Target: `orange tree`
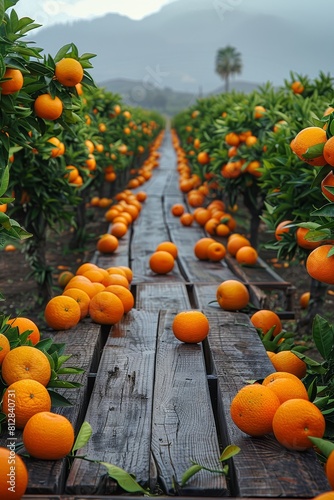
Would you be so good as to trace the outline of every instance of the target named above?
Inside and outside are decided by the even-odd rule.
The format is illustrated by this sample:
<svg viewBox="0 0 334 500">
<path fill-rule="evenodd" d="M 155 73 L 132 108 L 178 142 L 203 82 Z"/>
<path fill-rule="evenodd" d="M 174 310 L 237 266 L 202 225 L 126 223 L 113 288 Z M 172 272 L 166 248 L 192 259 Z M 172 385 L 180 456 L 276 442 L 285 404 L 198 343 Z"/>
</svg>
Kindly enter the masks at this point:
<svg viewBox="0 0 334 500">
<path fill-rule="evenodd" d="M 51 272 L 45 265 L 44 254 L 46 228 L 69 218 L 66 207 L 76 202 L 76 192 L 64 176 L 66 172 L 62 163 L 50 155 L 51 145 L 47 141 L 51 136 L 58 135 L 60 129 L 65 128 L 71 131 L 71 126 L 81 119 L 76 113 L 77 89 L 71 82 L 61 83 L 64 79 L 63 71 L 59 71 L 64 59 L 72 64 L 79 65 L 79 78 L 85 86 L 93 85 L 93 81 L 86 71 L 91 65 L 89 61 L 91 54 L 85 54 L 79 57 L 77 48 L 71 43 L 61 48 L 55 57 L 47 56 L 42 57 L 40 48 L 31 48 L 24 38 L 29 31 L 38 26 L 29 18 L 19 19 L 14 9 L 8 10 L 18 2 L 11 1 L 0 3 L 1 10 L 0 83 L 1 96 L 0 105 L 0 121 L 1 145 L 0 149 L 1 177 L 6 176 L 6 168 L 11 158 L 7 196 L 12 195 L 16 206 L 20 205 L 20 214 L 16 212 L 22 225 L 33 237 L 27 240 L 26 249 L 32 264 L 32 270 L 40 285 L 41 300 L 45 300 L 50 292 Z"/>
</svg>

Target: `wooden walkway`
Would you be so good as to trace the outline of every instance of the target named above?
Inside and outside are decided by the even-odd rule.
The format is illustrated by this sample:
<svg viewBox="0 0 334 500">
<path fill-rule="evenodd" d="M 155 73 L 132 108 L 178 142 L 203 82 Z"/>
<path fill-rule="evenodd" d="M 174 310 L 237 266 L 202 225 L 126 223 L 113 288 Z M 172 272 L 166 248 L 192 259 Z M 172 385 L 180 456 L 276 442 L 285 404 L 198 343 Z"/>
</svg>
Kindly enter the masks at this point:
<svg viewBox="0 0 334 500">
<path fill-rule="evenodd" d="M 93 435 L 87 446 L 79 454 L 116 465 L 135 475 L 139 483 L 162 496 L 173 495 L 209 498 L 220 496 L 243 498 L 310 498 L 329 489 L 325 475 L 312 450 L 301 453 L 286 450 L 270 435 L 256 439 L 243 434 L 231 421 L 229 406 L 236 392 L 249 381 L 263 378 L 274 369 L 254 328 L 246 314 L 225 312 L 213 303 L 218 284 L 227 279 L 242 279 L 248 287 L 254 304 L 258 304 L 263 295 L 255 284 L 257 278 L 235 273 L 226 262 L 214 263 L 197 261 L 193 253 L 194 243 L 205 234 L 200 227 L 185 228 L 170 213 L 171 204 L 185 201 L 177 186 L 176 158 L 167 132 L 161 150 L 160 166 L 155 170 L 152 179 L 144 185 L 148 196 L 140 215 L 126 236 L 121 239 L 118 251 L 112 257 L 96 253 L 94 261 L 100 266 L 129 265 L 135 273 L 132 288 L 135 298 L 135 307 L 116 326 L 102 328 L 87 319 L 71 331 L 55 333 L 55 340 L 66 343 L 67 352 L 75 355 L 71 363 L 84 368 L 86 372 L 73 378 L 83 384 L 80 390 L 68 390 L 64 393 L 74 405 L 56 410 L 67 416 L 78 429 L 85 419 L 92 425 Z M 67 499 L 130 498 L 121 494 L 115 482 L 107 478 L 105 467 L 76 458 L 69 471 L 66 459 L 53 462 L 28 459 L 29 485 L 26 499 Z M 203 344 L 183 344 L 176 340 L 170 327 L 176 312 L 192 308 L 203 310 L 210 321 L 210 334 Z M 159 242 L 169 239 L 178 245 L 179 255 L 173 271 L 167 275 L 156 276 L 149 268 L 148 259 Z M 203 470 L 191 478 L 185 487 L 180 488 L 181 477 L 193 460 L 209 468 L 221 470 L 220 454 L 227 444 L 239 445 L 241 452 L 230 460 L 230 472 L 227 480 L 224 475 Z M 6 445 L 6 433 L 1 435 L 1 444 Z"/>
</svg>

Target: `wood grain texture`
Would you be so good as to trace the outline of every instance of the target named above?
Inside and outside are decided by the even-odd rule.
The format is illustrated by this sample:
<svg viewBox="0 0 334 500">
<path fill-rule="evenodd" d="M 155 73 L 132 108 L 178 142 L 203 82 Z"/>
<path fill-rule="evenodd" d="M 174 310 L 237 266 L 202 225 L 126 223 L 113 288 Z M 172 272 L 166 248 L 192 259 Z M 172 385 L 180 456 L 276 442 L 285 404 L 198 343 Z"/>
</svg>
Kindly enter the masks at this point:
<svg viewBox="0 0 334 500">
<path fill-rule="evenodd" d="M 104 348 L 95 384 L 85 419 L 93 426 L 93 435 L 87 446 L 78 452 L 96 460 L 101 460 L 118 466 L 135 475 L 140 484 L 146 485 L 150 484 L 150 448 L 155 349 L 158 313 L 132 310 L 116 325 Z M 114 482 L 105 478 L 105 467 L 79 460 L 75 460 L 70 472 L 66 487 L 66 492 L 78 494 L 111 493 L 115 490 Z"/>
<path fill-rule="evenodd" d="M 260 438 L 253 438 L 240 431 L 232 421 L 229 410 L 231 402 L 238 390 L 250 381 L 262 379 L 267 375 L 275 371 L 254 328 L 251 324 L 248 316 L 240 313 L 230 313 L 206 310 L 210 325 L 210 332 L 207 340 L 210 351 L 211 363 L 211 370 L 217 377 L 217 383 L 218 389 L 217 400 L 219 427 L 224 443 L 238 445 L 242 451 L 232 459 L 233 463 L 231 489 L 231 496 L 248 497 L 252 496 L 265 497 L 284 497 L 309 498 L 329 489 L 326 477 L 320 464 L 316 459 L 314 452 L 310 450 L 302 453 L 288 451 L 279 444 L 271 434 Z"/>
<path fill-rule="evenodd" d="M 191 309 L 191 306 L 186 287 L 184 283 L 142 283 L 137 285 L 136 290 L 136 308 L 140 309 L 158 311 L 161 309 L 186 310 Z"/>
<path fill-rule="evenodd" d="M 190 466 L 192 459 L 199 463 L 215 469 L 221 469 L 221 465 L 218 459 L 220 454 L 214 419 L 211 407 L 202 348 L 200 344 L 187 344 L 179 342 L 174 336 L 171 330 L 171 325 L 175 312 L 169 311 L 160 313 L 158 345 L 157 346 L 156 373 L 154 396 L 152 437 L 152 450 L 161 486 L 165 492 L 170 494 L 174 492 L 173 479 L 179 483 L 185 470 Z M 188 494 L 220 496 L 227 493 L 225 477 L 220 474 L 214 474 L 203 470 L 190 479 L 188 484 L 180 494 Z"/>
</svg>

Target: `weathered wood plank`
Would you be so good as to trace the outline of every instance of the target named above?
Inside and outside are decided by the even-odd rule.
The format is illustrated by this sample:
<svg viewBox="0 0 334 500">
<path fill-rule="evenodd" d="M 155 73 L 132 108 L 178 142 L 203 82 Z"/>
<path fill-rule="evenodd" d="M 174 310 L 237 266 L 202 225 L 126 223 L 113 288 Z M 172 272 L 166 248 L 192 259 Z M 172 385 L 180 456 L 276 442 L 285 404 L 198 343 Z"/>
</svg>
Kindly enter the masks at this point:
<svg viewBox="0 0 334 500">
<path fill-rule="evenodd" d="M 174 493 L 173 479 L 180 483 L 182 475 L 191 464 L 191 459 L 212 468 L 220 469 L 221 465 L 218 459 L 220 454 L 214 419 L 212 411 L 201 344 L 190 344 L 180 343 L 174 336 L 171 330 L 171 324 L 175 314 L 171 311 L 161 311 L 160 315 L 156 365 L 156 376 L 154 394 L 152 437 L 152 449 L 154 461 L 162 488 L 168 494 Z M 180 493 L 208 496 L 219 496 L 227 494 L 227 487 L 224 475 L 210 473 L 203 470 L 191 479 L 186 487 Z"/>
<path fill-rule="evenodd" d="M 100 347 L 100 325 L 92 324 L 90 320 L 85 320 L 70 331 L 59 331 L 52 336 L 55 343 L 66 343 L 65 354 L 72 354 L 72 356 L 63 366 L 77 366 L 85 370 L 83 374 L 73 375 L 66 377 L 66 380 L 78 382 L 83 385 L 77 389 L 65 389 L 57 391 L 71 401 L 72 406 L 68 407 L 53 407 L 52 411 L 62 414 L 68 418 L 74 426 L 77 431 L 82 422 L 83 414 L 85 413 L 88 402 L 90 382 L 89 379 L 89 373 L 92 367 L 98 363 L 98 359 Z M 26 460 L 29 476 L 29 480 L 27 492 L 34 495 L 41 493 L 49 494 L 62 492 L 67 471 L 67 459 L 55 461 L 44 461 L 30 458 Z M 5 430 L 1 435 L 0 443 L 5 445 L 7 438 Z M 19 443 L 22 439 L 22 431 L 16 430 L 16 437 Z"/>
<path fill-rule="evenodd" d="M 136 308 L 141 309 L 157 311 L 163 308 L 164 309 L 184 310 L 192 308 L 187 291 L 186 285 L 182 283 L 141 283 L 136 286 Z"/>
<path fill-rule="evenodd" d="M 240 431 L 232 421 L 229 410 L 231 402 L 238 390 L 252 380 L 262 379 L 271 372 L 275 371 L 269 359 L 265 354 L 263 345 L 246 315 L 239 313 L 230 313 L 206 310 L 210 325 L 210 332 L 207 340 L 210 351 L 211 363 L 211 370 L 217 377 L 218 392 L 217 397 L 217 408 L 219 427 L 224 445 L 233 444 L 241 447 L 241 452 L 233 458 L 231 489 L 230 494 L 234 496 L 245 497 L 255 496 L 262 497 L 288 497 L 303 498 L 312 497 L 329 489 L 322 467 L 311 450 L 302 453 L 288 451 L 279 444 L 271 434 L 260 438 L 252 438 Z"/>
<path fill-rule="evenodd" d="M 165 195 L 163 199 L 163 205 L 166 223 L 168 226 L 173 225 L 178 225 L 185 231 L 189 228 L 182 225 L 178 216 L 174 216 L 171 212 L 172 206 L 175 204 L 181 204 L 186 206 L 183 194 L 181 192 Z"/>
<path fill-rule="evenodd" d="M 87 446 L 78 452 L 96 460 L 102 460 L 116 465 L 135 475 L 138 481 L 144 485 L 150 484 L 150 453 L 151 419 L 153 391 L 155 348 L 158 317 L 158 313 L 132 310 L 114 328 L 105 345 L 85 420 L 89 421 L 93 428 L 93 435 Z M 75 460 L 70 472 L 65 491 L 77 494 L 112 493 L 116 485 L 110 480 L 105 481 L 105 467 L 79 460 Z"/>
</svg>

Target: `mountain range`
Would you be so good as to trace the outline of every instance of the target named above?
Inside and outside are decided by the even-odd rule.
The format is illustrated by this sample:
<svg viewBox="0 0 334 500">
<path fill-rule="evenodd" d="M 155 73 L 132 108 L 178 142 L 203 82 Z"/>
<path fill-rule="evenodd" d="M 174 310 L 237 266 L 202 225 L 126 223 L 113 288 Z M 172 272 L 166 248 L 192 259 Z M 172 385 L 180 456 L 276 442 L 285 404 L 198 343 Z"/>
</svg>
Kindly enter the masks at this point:
<svg viewBox="0 0 334 500">
<path fill-rule="evenodd" d="M 280 86 L 289 76 L 290 70 L 316 78 L 320 70 L 327 73 L 331 70 L 332 50 L 331 30 L 325 29 L 331 20 L 324 12 L 322 23 L 315 18 L 311 27 L 301 17 L 272 14 L 251 9 L 251 1 L 211 0 L 178 0 L 166 5 L 158 12 L 138 21 L 116 14 L 110 14 L 87 21 L 79 21 L 42 28 L 33 33 L 36 45 L 44 48 L 46 53 L 54 56 L 62 45 L 72 42 L 77 46 L 80 54 L 87 52 L 95 53 L 96 57 L 92 61 L 94 68 L 90 72 L 98 84 L 121 79 L 136 81 L 131 99 L 140 105 L 149 92 L 156 88 L 161 89 L 168 88 L 196 96 L 215 92 L 224 83 L 215 72 L 215 58 L 218 49 L 232 44 L 241 53 L 243 63 L 242 80 L 254 87 L 268 81 Z"/>
</svg>

